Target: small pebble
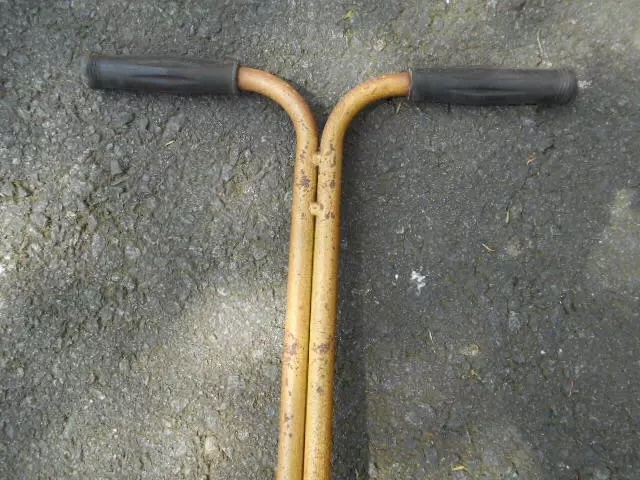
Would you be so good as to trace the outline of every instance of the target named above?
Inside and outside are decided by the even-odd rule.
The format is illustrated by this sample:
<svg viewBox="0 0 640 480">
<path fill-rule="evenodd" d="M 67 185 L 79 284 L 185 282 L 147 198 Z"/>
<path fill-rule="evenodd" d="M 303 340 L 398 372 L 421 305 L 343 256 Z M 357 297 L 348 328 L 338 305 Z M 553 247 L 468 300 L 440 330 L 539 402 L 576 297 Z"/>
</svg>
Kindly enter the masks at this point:
<svg viewBox="0 0 640 480">
<path fill-rule="evenodd" d="M 204 456 L 206 460 L 212 460 L 219 455 L 219 450 L 216 442 L 214 437 L 209 435 L 204 438 L 203 449 Z"/>
<path fill-rule="evenodd" d="M 40 228 L 45 228 L 49 220 L 47 216 L 39 212 L 36 212 L 31 214 L 30 219 L 32 223 L 36 226 Z"/>
<path fill-rule="evenodd" d="M 13 426 L 9 423 L 5 423 L 3 429 L 4 433 L 9 440 L 12 440 L 15 436 L 15 430 Z"/>
<path fill-rule="evenodd" d="M 0 197 L 12 197 L 13 195 L 13 187 L 11 183 L 7 181 L 0 184 Z"/>
<path fill-rule="evenodd" d="M 177 133 L 181 130 L 185 120 L 185 115 L 181 113 L 169 118 L 165 127 L 164 137 L 167 139 L 170 139 L 176 136 Z"/>
<path fill-rule="evenodd" d="M 105 239 L 99 235 L 95 234 L 92 239 L 91 250 L 92 254 L 96 259 L 99 258 L 102 253 L 106 247 L 107 243 Z"/>
<path fill-rule="evenodd" d="M 123 357 L 120 361 L 118 365 L 120 371 L 123 372 L 128 372 L 130 369 L 130 364 L 128 360 L 128 359 Z"/>
<path fill-rule="evenodd" d="M 252 254 L 255 260 L 259 261 L 265 258 L 268 254 L 264 241 L 256 241 L 256 242 L 251 248 Z"/>
<path fill-rule="evenodd" d="M 220 416 L 217 411 L 213 410 L 211 411 L 206 413 L 204 420 L 204 422 L 206 426 L 209 430 L 214 430 L 219 427 L 219 418 Z"/>
<path fill-rule="evenodd" d="M 512 311 L 509 312 L 508 326 L 510 331 L 516 333 L 521 329 L 522 325 L 522 321 L 521 321 L 519 313 Z"/>
<path fill-rule="evenodd" d="M 379 39 L 374 42 L 373 49 L 378 52 L 382 51 L 386 46 L 386 44 L 384 40 L 383 39 Z"/>
<path fill-rule="evenodd" d="M 29 196 L 31 194 L 25 188 L 19 185 L 17 185 L 16 188 L 16 192 L 18 197 L 23 198 L 25 198 Z"/>
<path fill-rule="evenodd" d="M 111 159 L 110 162 L 110 172 L 111 176 L 115 176 L 119 175 L 123 173 L 123 171 L 117 159 Z"/>
<path fill-rule="evenodd" d="M 99 390 L 95 388 L 90 388 L 91 392 L 97 399 L 101 401 L 105 400 L 106 397 L 104 393 L 103 393 Z"/>
<path fill-rule="evenodd" d="M 138 259 L 141 255 L 141 251 L 136 247 L 132 245 L 127 245 L 125 248 L 125 255 L 128 261 L 134 261 Z"/>
<path fill-rule="evenodd" d="M 480 352 L 480 350 L 479 346 L 475 344 L 470 344 L 472 345 L 465 346 L 460 349 L 459 352 L 461 354 L 468 357 L 473 357 L 477 356 Z"/>
<path fill-rule="evenodd" d="M 170 404 L 173 411 L 178 414 L 182 412 L 186 407 L 188 404 L 188 399 L 184 397 L 178 397 L 171 400 Z"/>
<path fill-rule="evenodd" d="M 148 130 L 149 122 L 148 118 L 142 116 L 137 119 L 135 123 L 136 127 L 139 131 L 144 131 Z"/>
<path fill-rule="evenodd" d="M 91 234 L 95 232 L 97 228 L 98 224 L 97 220 L 95 218 L 91 213 L 87 218 L 86 229 L 87 233 Z"/>
<path fill-rule="evenodd" d="M 111 122 L 114 127 L 119 128 L 123 127 L 130 123 L 134 120 L 134 114 L 131 112 L 122 112 L 116 115 L 115 115 Z"/>
<path fill-rule="evenodd" d="M 201 24 L 197 30 L 197 36 L 203 38 L 208 38 L 210 34 L 209 27 L 205 24 Z"/>
<path fill-rule="evenodd" d="M 44 213 L 49 205 L 49 203 L 46 199 L 42 199 L 37 201 L 32 205 L 32 210 L 33 212 Z"/>
</svg>

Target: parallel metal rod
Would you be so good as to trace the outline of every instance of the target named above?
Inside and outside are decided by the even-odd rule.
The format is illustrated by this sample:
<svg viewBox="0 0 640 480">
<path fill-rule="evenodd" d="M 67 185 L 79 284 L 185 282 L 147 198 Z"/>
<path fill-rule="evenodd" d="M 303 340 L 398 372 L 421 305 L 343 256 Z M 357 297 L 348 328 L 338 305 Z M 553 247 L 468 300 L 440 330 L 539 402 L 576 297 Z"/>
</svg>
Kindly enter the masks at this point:
<svg viewBox="0 0 640 480">
<path fill-rule="evenodd" d="M 385 98 L 408 95 L 411 83 L 410 73 L 404 72 L 379 77 L 354 88 L 339 102 L 330 115 L 323 132 L 320 146 L 317 197 L 312 209 L 316 217 L 313 262 L 313 273 L 309 345 L 308 385 L 307 389 L 304 466 L 304 480 L 329 480 L 331 476 L 334 373 L 336 354 L 336 323 L 338 292 L 338 275 L 340 244 L 340 207 L 343 151 L 345 134 L 353 118 L 369 104 Z"/>
<path fill-rule="evenodd" d="M 342 159 L 344 137 L 351 121 L 366 106 L 381 99 L 396 96 L 407 96 L 410 88 L 410 75 L 403 73 L 383 76 L 356 87 L 335 107 L 327 122 L 319 151 L 316 125 L 308 105 L 290 85 L 275 76 L 259 70 L 241 67 L 238 73 L 238 86 L 240 90 L 255 92 L 271 98 L 282 106 L 292 119 L 297 137 L 289 260 L 289 267 L 281 391 L 281 401 L 277 480 L 329 480 L 331 475 L 333 396 L 336 344 L 336 322 L 338 286 L 340 207 Z"/>
<path fill-rule="evenodd" d="M 277 480 L 301 480 L 303 473 L 303 460 L 309 333 L 309 324 L 314 234 L 314 219 L 308 207 L 315 198 L 317 169 L 312 160 L 318 149 L 318 135 L 315 120 L 307 103 L 288 83 L 271 74 L 251 68 L 241 67 L 238 72 L 238 86 L 240 90 L 258 93 L 270 98 L 282 106 L 291 118 L 296 132 L 297 141 L 295 162 L 287 292 L 287 306 L 282 363 L 281 404 L 280 411 Z"/>
</svg>

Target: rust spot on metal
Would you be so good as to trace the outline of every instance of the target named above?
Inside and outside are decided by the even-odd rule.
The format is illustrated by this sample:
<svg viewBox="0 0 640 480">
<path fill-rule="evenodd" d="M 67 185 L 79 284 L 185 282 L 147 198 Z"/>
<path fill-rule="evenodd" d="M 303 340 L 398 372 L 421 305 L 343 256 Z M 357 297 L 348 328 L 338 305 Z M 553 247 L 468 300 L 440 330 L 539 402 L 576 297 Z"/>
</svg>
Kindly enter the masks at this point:
<svg viewBox="0 0 640 480">
<path fill-rule="evenodd" d="M 330 350 L 331 352 L 331 343 L 327 342 L 322 344 L 314 346 L 314 352 L 321 354 L 327 354 Z"/>
<path fill-rule="evenodd" d="M 298 344 L 299 343 L 295 342 L 285 348 L 285 355 L 287 360 L 289 360 L 292 358 L 296 357 L 296 356 L 298 352 Z"/>
<path fill-rule="evenodd" d="M 310 187 L 311 183 L 311 181 L 309 177 L 305 175 L 302 175 L 302 177 L 299 182 L 299 186 L 300 186 L 306 189 Z"/>
</svg>

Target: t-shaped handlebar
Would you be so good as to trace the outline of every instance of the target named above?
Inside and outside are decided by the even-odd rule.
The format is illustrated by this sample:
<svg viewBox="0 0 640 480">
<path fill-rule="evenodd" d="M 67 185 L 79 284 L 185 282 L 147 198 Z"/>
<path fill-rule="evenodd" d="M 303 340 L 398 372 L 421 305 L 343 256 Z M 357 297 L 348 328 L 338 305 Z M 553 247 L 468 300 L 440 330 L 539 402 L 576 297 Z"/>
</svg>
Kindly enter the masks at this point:
<svg viewBox="0 0 640 480">
<path fill-rule="evenodd" d="M 91 88 L 135 90 L 187 94 L 234 94 L 240 91 L 260 93 L 276 101 L 287 111 L 295 127 L 297 140 L 290 241 L 287 304 L 282 372 L 279 446 L 277 480 L 329 480 L 331 476 L 332 433 L 340 236 L 340 199 L 344 137 L 352 119 L 369 104 L 388 97 L 403 96 L 415 102 L 423 101 L 475 105 L 566 104 L 577 95 L 576 76 L 570 70 L 529 70 L 472 68 L 422 69 L 382 76 L 358 86 L 346 94 L 329 115 L 320 142 L 312 113 L 303 98 L 286 82 L 268 73 L 230 63 L 222 64 L 192 59 L 182 59 L 108 56 L 92 54 L 85 61 L 85 72 Z"/>
</svg>

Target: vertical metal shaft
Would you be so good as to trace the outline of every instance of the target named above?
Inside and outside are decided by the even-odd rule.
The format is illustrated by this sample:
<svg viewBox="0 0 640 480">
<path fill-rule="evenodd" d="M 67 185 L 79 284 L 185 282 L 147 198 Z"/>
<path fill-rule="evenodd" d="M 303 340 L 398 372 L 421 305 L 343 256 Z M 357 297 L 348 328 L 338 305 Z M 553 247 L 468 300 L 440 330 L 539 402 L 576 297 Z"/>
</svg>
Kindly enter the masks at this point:
<svg viewBox="0 0 640 480">
<path fill-rule="evenodd" d="M 354 88 L 336 106 L 329 117 L 322 136 L 319 158 L 317 201 L 310 208 L 316 218 L 309 345 L 309 360 L 305 435 L 304 480 L 330 480 L 331 474 L 333 405 L 333 395 L 336 349 L 336 320 L 338 293 L 338 276 L 340 241 L 340 203 L 343 147 L 345 134 L 352 119 L 368 105 L 378 100 L 395 96 L 407 96 L 410 88 L 410 75 L 406 72 L 379 77 Z"/>
<path fill-rule="evenodd" d="M 314 223 L 314 219 L 309 210 L 310 203 L 315 199 L 317 166 L 311 161 L 318 148 L 317 127 L 312 113 L 306 102 L 287 82 L 263 71 L 242 67 L 238 70 L 238 86 L 240 90 L 255 92 L 271 98 L 282 106 L 289 115 L 295 128 L 297 140 L 294 174 L 293 197 L 287 292 L 287 307 L 282 364 L 281 400 L 277 480 L 301 480 L 303 473 L 303 460 L 309 329 Z"/>
<path fill-rule="evenodd" d="M 344 138 L 350 122 L 367 105 L 383 98 L 407 95 L 411 86 L 408 72 L 380 77 L 355 88 L 335 107 L 327 122 L 319 151 L 316 126 L 311 111 L 300 95 L 286 82 L 266 72 L 242 67 L 238 71 L 238 86 L 240 90 L 260 93 L 279 103 L 289 114 L 296 130 L 297 140 L 290 244 L 286 318 L 282 374 L 280 423 L 277 480 L 330 480 L 331 472 L 334 372 L 336 349 L 336 325 L 340 236 L 340 209 L 342 158 Z"/>
</svg>

